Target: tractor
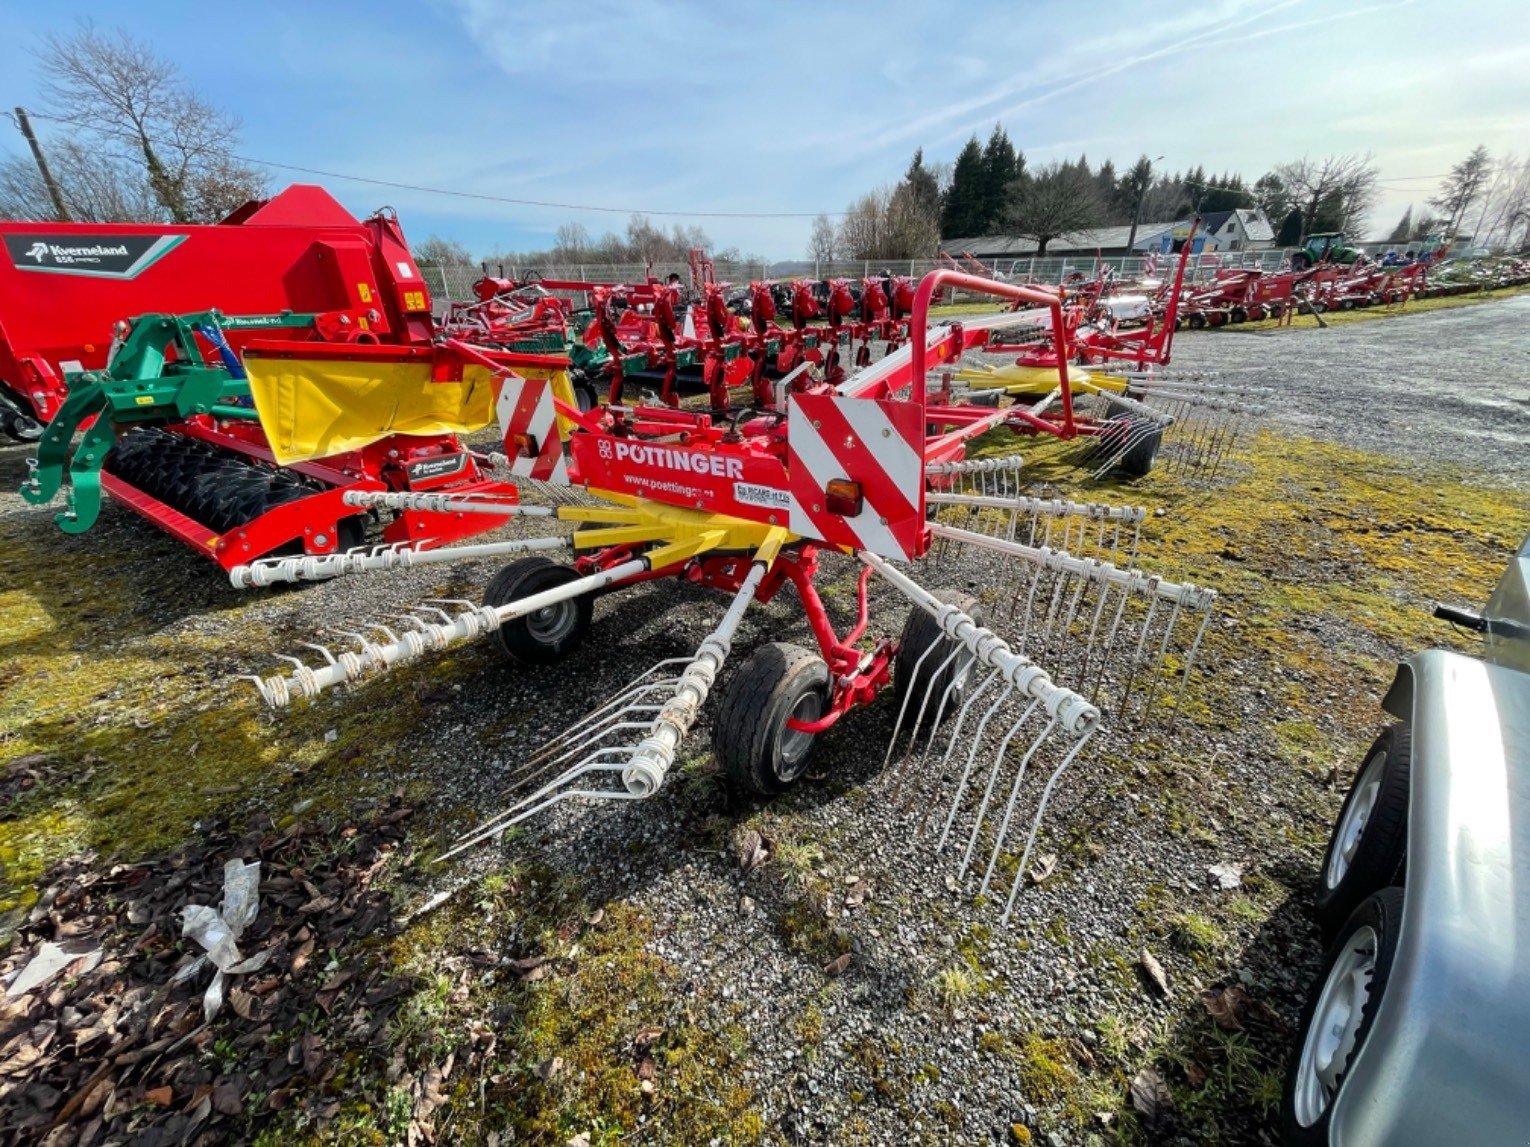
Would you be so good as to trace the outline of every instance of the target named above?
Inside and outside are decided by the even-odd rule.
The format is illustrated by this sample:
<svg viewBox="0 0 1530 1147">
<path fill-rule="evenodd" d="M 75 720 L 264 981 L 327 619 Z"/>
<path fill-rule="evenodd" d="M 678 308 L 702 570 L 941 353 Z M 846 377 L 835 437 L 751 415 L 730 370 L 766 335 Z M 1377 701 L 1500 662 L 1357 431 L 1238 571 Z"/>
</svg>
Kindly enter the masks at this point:
<svg viewBox="0 0 1530 1147">
<path fill-rule="evenodd" d="M 1342 231 L 1310 234 L 1301 248 L 1291 255 L 1291 269 L 1295 271 L 1306 270 L 1319 263 L 1350 265 L 1356 262 L 1361 253 L 1355 248 L 1348 246 Z"/>
</svg>

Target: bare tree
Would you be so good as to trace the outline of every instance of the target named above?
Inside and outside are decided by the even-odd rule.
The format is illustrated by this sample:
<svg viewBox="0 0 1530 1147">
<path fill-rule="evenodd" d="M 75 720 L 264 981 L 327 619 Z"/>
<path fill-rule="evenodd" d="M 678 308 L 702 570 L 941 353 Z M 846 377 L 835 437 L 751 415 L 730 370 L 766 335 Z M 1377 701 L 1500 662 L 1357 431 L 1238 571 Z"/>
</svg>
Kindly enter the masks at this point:
<svg viewBox="0 0 1530 1147">
<path fill-rule="evenodd" d="M 1294 208 L 1300 210 L 1302 222 L 1301 240 L 1314 231 L 1320 215 L 1336 230 L 1356 232 L 1363 228 L 1365 219 L 1378 198 L 1377 181 L 1378 173 L 1368 152 L 1364 155 L 1330 155 L 1318 160 L 1306 158 L 1278 165 L 1273 172 L 1287 192 Z"/>
<path fill-rule="evenodd" d="M 1499 173 L 1485 199 L 1483 221 L 1479 223 L 1477 240 L 1479 244 L 1499 249 L 1515 249 L 1513 238 L 1515 231 L 1523 225 L 1527 227 L 1527 235 L 1521 239 L 1521 247 L 1530 244 L 1530 160 L 1520 162 L 1510 154 L 1498 162 Z"/>
<path fill-rule="evenodd" d="M 819 214 L 813 221 L 809 244 L 809 256 L 820 263 L 832 263 L 836 254 L 837 236 L 835 227 L 827 215 Z"/>
<path fill-rule="evenodd" d="M 247 200 L 264 194 L 265 179 L 259 172 L 231 155 L 239 129 L 238 120 L 214 107 L 185 86 L 173 61 L 156 56 L 151 46 L 118 29 L 103 31 L 84 21 L 71 36 L 47 35 L 40 57 L 47 77 L 43 85 L 47 115 L 70 125 L 104 155 L 141 165 L 142 177 L 164 216 L 177 223 L 215 221 Z"/>
<path fill-rule="evenodd" d="M 1447 231 L 1453 236 L 1464 223 L 1466 213 L 1481 194 L 1492 165 L 1489 154 L 1484 146 L 1478 145 L 1462 162 L 1453 166 L 1450 174 L 1441 185 L 1440 193 L 1427 202 L 1444 214 Z"/>
<path fill-rule="evenodd" d="M 888 258 L 888 215 L 892 194 L 890 188 L 884 187 L 867 193 L 853 203 L 839 225 L 837 243 L 840 255 L 862 260 Z"/>
<path fill-rule="evenodd" d="M 1098 225 L 1104 213 L 1094 182 L 1080 166 L 1064 163 L 1054 163 L 1012 182 L 1009 191 L 1009 200 L 1004 218 L 1014 233 L 1036 240 L 1039 254 L 1045 256 L 1048 242 Z"/>
<path fill-rule="evenodd" d="M 462 243 L 435 235 L 431 235 L 421 243 L 412 245 L 412 250 L 416 263 L 422 267 L 431 266 L 438 267 L 469 264 L 473 262 L 470 251 Z"/>
<path fill-rule="evenodd" d="M 562 263 L 574 263 L 583 261 L 591 246 L 590 236 L 586 228 L 577 222 L 567 222 L 557 227 L 553 246 L 550 253 L 554 261 Z"/>
<path fill-rule="evenodd" d="M 117 156 L 103 154 L 77 139 L 50 140 L 49 150 L 50 166 L 73 220 L 81 222 L 161 220 L 163 212 L 135 165 Z M 45 221 L 56 218 L 55 208 L 35 164 L 29 158 L 13 157 L 0 162 L 0 218 Z"/>
</svg>

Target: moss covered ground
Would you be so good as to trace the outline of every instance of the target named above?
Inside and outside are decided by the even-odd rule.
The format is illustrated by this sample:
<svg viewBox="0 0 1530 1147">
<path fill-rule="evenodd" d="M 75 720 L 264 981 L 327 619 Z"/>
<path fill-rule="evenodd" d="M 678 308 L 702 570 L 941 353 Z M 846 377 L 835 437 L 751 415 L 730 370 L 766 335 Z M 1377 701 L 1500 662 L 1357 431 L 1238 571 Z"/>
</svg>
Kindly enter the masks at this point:
<svg viewBox="0 0 1530 1147">
<path fill-rule="evenodd" d="M 290 645 L 297 635 L 269 633 L 255 606 L 172 541 L 150 537 L 130 561 L 56 531 L 43 511 L 13 510 L 0 519 L 0 928 L 34 900 L 48 867 L 73 852 L 93 851 L 103 864 L 160 853 L 188 837 L 204 817 L 275 821 L 405 785 L 428 806 L 433 792 L 404 749 L 425 702 L 407 672 L 372 684 L 367 706 L 304 706 L 274 722 L 237 675 L 251 671 L 252 652 Z M 1148 519 L 1149 551 L 1175 570 L 1213 569 L 1229 624 L 1209 633 L 1210 649 L 1256 703 L 1223 707 L 1205 717 L 1231 745 L 1258 739 L 1287 763 L 1281 849 L 1313 866 L 1342 792 L 1337 779 L 1371 734 L 1394 660 L 1420 645 L 1471 645 L 1428 616 L 1432 600 L 1480 603 L 1530 522 L 1523 491 L 1481 484 L 1468 469 L 1423 471 L 1414 463 L 1269 431 L 1243 439 L 1215 484 L 1159 473 L 1110 493 L 1170 511 Z M 381 956 L 422 975 L 429 985 L 402 1011 L 394 1037 L 428 1053 L 478 1052 L 449 1085 L 445 1132 L 451 1139 L 560 1144 L 583 1132 L 594 1142 L 751 1142 L 779 1134 L 762 1126 L 743 1069 L 747 1036 L 737 1016 L 687 1006 L 679 973 L 646 943 L 653 922 L 623 902 L 598 903 L 547 873 L 509 870 L 477 878 L 463 897 L 404 931 Z M 1194 993 L 1186 993 L 1151 1024 L 1103 1013 L 1092 1018 L 1101 1040 L 1086 1064 L 1057 1041 L 1033 1037 L 1004 1052 L 1023 1084 L 1079 1131 L 1130 1142 L 1145 1134 L 1126 1100 L 1126 1083 L 1144 1055 L 1163 1065 L 1178 1104 L 1208 1128 L 1256 1128 L 1268 1120 L 1284 1051 L 1283 1035 L 1223 1031 L 1208 1022 Z M 1141 940 L 1186 954 L 1210 981 L 1233 974 L 1293 900 L 1295 881 L 1265 873 L 1211 911 L 1186 912 L 1164 888 L 1139 904 Z M 409 1120 L 386 1101 L 356 1102 L 325 1130 L 278 1126 L 279 1135 L 352 1142 L 392 1142 Z M 1170 769 L 1157 779 L 1166 832 L 1211 832 L 1194 770 Z M 1030 476 L 1073 482 L 1062 448 L 1024 442 Z M 927 994 L 947 1006 L 973 991 L 965 958 L 956 958 Z M 481 974 L 472 951 L 546 962 L 543 975 Z M 430 681 L 438 690 L 473 679 L 480 653 L 438 660 Z M 979 452 L 1012 450 L 1021 443 L 1001 433 L 979 443 Z M 642 1086 L 645 1060 L 664 1080 L 657 1097 Z"/>
</svg>

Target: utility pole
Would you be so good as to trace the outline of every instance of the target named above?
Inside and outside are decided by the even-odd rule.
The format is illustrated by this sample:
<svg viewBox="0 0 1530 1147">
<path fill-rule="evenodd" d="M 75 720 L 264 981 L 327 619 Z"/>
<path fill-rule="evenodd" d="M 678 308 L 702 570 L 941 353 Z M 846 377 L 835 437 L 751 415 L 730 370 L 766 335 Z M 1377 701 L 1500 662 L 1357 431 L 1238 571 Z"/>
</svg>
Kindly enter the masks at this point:
<svg viewBox="0 0 1530 1147">
<path fill-rule="evenodd" d="M 64 201 L 61 191 L 48 166 L 39 142 L 33 132 L 25 109 L 19 106 L 14 109 L 15 116 L 19 129 L 28 143 L 41 176 L 54 205 L 58 222 L 72 222 L 71 216 Z"/>
</svg>

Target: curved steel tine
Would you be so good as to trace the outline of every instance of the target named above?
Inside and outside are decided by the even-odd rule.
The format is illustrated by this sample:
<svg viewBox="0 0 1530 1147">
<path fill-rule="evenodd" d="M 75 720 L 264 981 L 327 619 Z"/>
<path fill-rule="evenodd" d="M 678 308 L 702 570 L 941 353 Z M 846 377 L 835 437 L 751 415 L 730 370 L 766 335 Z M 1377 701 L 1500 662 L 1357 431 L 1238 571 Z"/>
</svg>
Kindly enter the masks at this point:
<svg viewBox="0 0 1530 1147">
<path fill-rule="evenodd" d="M 1050 775 L 1038 803 L 1024 850 L 1000 922 L 1001 926 L 1008 925 L 1019 889 L 1027 871 L 1040 827 L 1057 782 L 1094 733 L 1087 733 L 1076 741 Z"/>
<path fill-rule="evenodd" d="M 997 835 L 993 851 L 978 894 L 985 894 L 990 884 L 993 872 L 1003 849 L 1013 814 L 1030 761 L 1057 726 L 1055 718 L 1050 720 L 1033 742 L 1023 757 L 1017 770 L 1005 811 L 1002 823 Z"/>
</svg>

